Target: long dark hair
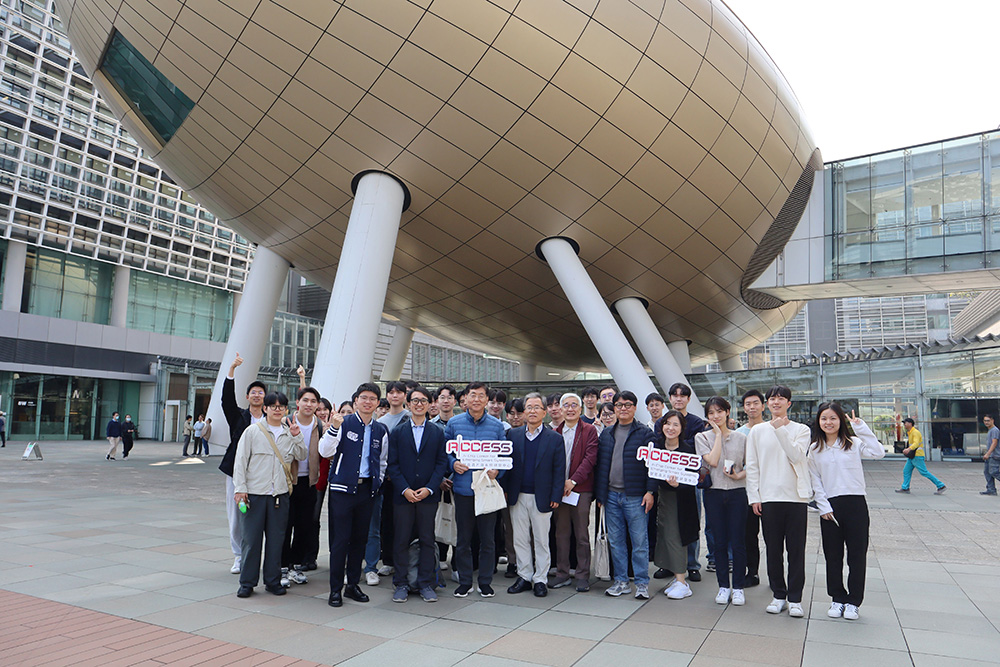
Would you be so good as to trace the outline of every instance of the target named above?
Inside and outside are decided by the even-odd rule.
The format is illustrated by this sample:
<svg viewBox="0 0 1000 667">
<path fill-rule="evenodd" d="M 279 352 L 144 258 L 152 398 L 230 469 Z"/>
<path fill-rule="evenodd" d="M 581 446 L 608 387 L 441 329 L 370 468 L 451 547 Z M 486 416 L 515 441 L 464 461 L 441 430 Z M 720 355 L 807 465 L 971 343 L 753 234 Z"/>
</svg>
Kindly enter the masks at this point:
<svg viewBox="0 0 1000 667">
<path fill-rule="evenodd" d="M 663 432 L 663 425 L 668 418 L 673 417 L 677 417 L 681 426 L 681 430 L 678 439 L 680 445 L 684 444 L 684 433 L 686 426 L 686 418 L 678 411 L 674 410 L 670 410 L 663 415 L 654 425 L 654 445 L 658 448 L 665 449 L 665 442 L 666 438 Z"/>
<path fill-rule="evenodd" d="M 811 426 L 811 434 L 812 446 L 816 452 L 822 451 L 826 445 L 827 441 L 826 433 L 820 427 L 820 415 L 827 410 L 831 410 L 836 414 L 840 421 L 838 436 L 842 444 L 842 448 L 846 451 L 850 450 L 853 444 L 853 441 L 849 427 L 849 420 L 840 404 L 836 402 L 827 402 L 819 405 L 815 418 Z"/>
</svg>

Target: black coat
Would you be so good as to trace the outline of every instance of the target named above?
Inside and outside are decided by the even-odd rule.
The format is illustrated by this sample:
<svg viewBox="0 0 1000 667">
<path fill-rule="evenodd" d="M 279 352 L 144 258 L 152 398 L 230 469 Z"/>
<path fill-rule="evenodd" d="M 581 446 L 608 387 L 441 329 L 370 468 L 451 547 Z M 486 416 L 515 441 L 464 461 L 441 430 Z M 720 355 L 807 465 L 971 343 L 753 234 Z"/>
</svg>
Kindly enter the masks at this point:
<svg viewBox="0 0 1000 667">
<path fill-rule="evenodd" d="M 551 502 L 561 503 L 566 478 L 565 471 L 565 453 L 563 437 L 551 429 L 543 426 L 541 432 L 535 439 L 537 446 L 535 462 L 534 492 L 537 510 L 544 513 L 552 511 Z M 508 495 L 507 501 L 510 506 L 515 505 L 520 494 L 525 472 L 526 426 L 510 429 L 507 436 L 513 444 L 513 467 L 502 480 L 502 485 Z"/>
<path fill-rule="evenodd" d="M 252 423 L 252 416 L 248 409 L 240 409 L 236 401 L 234 380 L 227 377 L 224 381 L 221 399 L 223 409 L 229 428 L 231 441 L 222 458 L 219 469 L 227 475 L 233 476 L 236 449 L 240 439 L 244 432 Z"/>
<path fill-rule="evenodd" d="M 648 477 L 645 462 L 636 459 L 638 448 L 648 444 L 653 440 L 653 431 L 635 419 L 632 423 L 624 445 L 623 458 L 623 467 L 625 490 L 626 496 L 642 496 L 653 489 Z M 599 437 L 597 462 L 594 483 L 594 495 L 597 501 L 603 504 L 607 501 L 612 457 L 615 445 L 614 432 L 617 427 L 617 423 L 604 429 Z"/>
<path fill-rule="evenodd" d="M 389 435 L 388 444 L 387 474 L 390 480 L 395 504 L 403 504 L 408 502 L 402 494 L 407 488 L 417 490 L 426 487 L 432 491 L 432 496 L 420 502 L 437 503 L 441 497 L 440 485 L 447 473 L 448 461 L 445 445 L 444 430 L 438 425 L 426 420 L 419 453 L 414 440 L 410 418 L 403 418 Z"/>
</svg>

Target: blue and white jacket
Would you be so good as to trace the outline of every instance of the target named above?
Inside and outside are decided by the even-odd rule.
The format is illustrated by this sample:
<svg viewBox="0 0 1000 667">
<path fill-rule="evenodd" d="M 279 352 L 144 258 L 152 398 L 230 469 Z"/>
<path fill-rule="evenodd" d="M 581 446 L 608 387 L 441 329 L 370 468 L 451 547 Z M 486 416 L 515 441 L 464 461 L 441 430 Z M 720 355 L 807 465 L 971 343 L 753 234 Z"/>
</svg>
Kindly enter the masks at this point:
<svg viewBox="0 0 1000 667">
<path fill-rule="evenodd" d="M 333 491 L 353 494 L 357 492 L 360 473 L 365 427 L 357 413 L 347 415 L 339 428 L 331 426 L 319 441 L 319 456 L 332 459 L 329 475 L 329 489 Z M 371 430 L 371 439 L 368 464 L 373 482 L 371 486 L 373 496 L 377 493 L 385 476 L 388 454 L 388 432 L 385 426 L 374 419 L 370 422 Z"/>
</svg>

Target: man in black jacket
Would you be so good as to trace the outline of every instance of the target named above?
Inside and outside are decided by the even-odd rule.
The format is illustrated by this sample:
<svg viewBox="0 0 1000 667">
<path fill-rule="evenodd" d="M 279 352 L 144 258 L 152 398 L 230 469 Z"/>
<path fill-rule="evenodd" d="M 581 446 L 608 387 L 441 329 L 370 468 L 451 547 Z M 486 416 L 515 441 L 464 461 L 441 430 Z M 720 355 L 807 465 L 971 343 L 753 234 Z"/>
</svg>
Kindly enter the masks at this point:
<svg viewBox="0 0 1000 667">
<path fill-rule="evenodd" d="M 242 546 L 238 509 L 234 499 L 235 493 L 233 478 L 234 462 L 238 443 L 246 428 L 264 418 L 263 403 L 267 388 L 262 382 L 255 380 L 248 385 L 246 397 L 249 405 L 249 409 L 241 409 L 236 402 L 234 375 L 236 368 L 244 362 L 238 352 L 230 367 L 227 377 L 224 381 L 221 399 L 223 409 L 229 428 L 231 441 L 218 468 L 226 475 L 226 498 L 231 547 L 234 554 L 234 563 L 231 569 L 232 574 L 240 574 Z"/>
<path fill-rule="evenodd" d="M 427 415 L 431 394 L 421 386 L 408 391 L 407 398 L 411 415 L 402 419 L 389 435 L 387 473 L 392 485 L 391 499 L 394 505 L 394 602 L 406 602 L 409 590 L 409 544 L 415 532 L 419 541 L 419 560 L 417 576 L 417 587 L 424 602 L 436 602 L 434 570 L 436 550 L 434 524 L 441 493 L 440 486 L 447 472 L 448 462 L 443 429 L 427 420 Z"/>
<path fill-rule="evenodd" d="M 123 459 L 127 459 L 134 443 L 134 438 L 137 433 L 137 428 L 135 424 L 131 419 L 131 415 L 126 414 L 124 421 L 121 426 L 121 434 L 123 446 Z"/>
</svg>

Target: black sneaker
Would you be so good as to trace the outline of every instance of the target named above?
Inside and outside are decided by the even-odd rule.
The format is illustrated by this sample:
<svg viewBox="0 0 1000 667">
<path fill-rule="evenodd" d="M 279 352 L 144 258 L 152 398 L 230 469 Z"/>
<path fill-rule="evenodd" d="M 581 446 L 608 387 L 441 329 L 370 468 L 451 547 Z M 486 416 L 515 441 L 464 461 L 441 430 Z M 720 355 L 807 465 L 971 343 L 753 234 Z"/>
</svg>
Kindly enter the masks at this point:
<svg viewBox="0 0 1000 667">
<path fill-rule="evenodd" d="M 747 575 L 745 579 L 744 588 L 754 587 L 760 585 L 760 579 L 758 575 Z"/>
<path fill-rule="evenodd" d="M 459 585 L 453 593 L 454 597 L 463 598 L 467 597 L 471 589 L 471 585 Z"/>
<path fill-rule="evenodd" d="M 479 589 L 481 597 L 486 598 L 491 598 L 495 596 L 495 592 L 491 585 L 487 584 L 480 584 Z"/>
<path fill-rule="evenodd" d="M 716 566 L 714 562 L 710 561 L 707 563 L 706 570 L 709 572 L 715 572 L 716 570 Z"/>
<path fill-rule="evenodd" d="M 653 578 L 658 579 L 663 579 L 668 578 L 673 576 L 673 572 L 663 568 L 659 568 L 653 573 Z"/>
<path fill-rule="evenodd" d="M 692 569 L 688 571 L 688 580 L 695 582 L 701 582 L 702 578 L 700 571 Z"/>
</svg>

